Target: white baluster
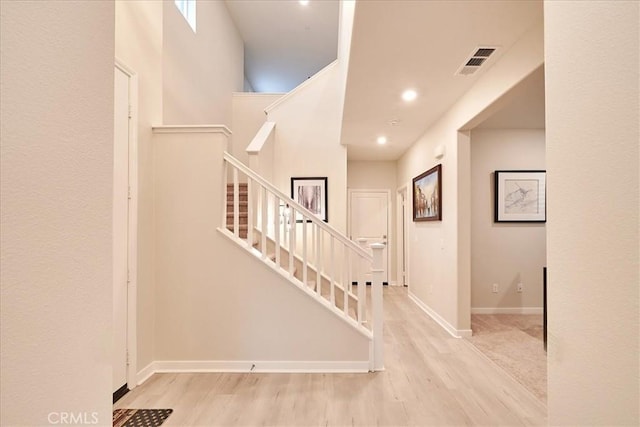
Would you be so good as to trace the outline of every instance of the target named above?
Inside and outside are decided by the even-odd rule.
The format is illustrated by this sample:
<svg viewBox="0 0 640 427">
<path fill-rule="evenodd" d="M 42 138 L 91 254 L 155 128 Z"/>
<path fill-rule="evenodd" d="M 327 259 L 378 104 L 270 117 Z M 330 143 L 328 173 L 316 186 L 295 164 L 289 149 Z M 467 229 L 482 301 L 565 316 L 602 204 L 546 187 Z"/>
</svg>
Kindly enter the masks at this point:
<svg viewBox="0 0 640 427">
<path fill-rule="evenodd" d="M 296 210 L 292 207 L 290 211 L 291 225 L 289 240 L 289 273 L 290 277 L 294 277 L 295 264 L 294 263 L 294 255 L 296 244 L 295 240 L 296 238 Z"/>
<path fill-rule="evenodd" d="M 348 273 L 348 259 L 350 256 L 350 252 L 345 244 L 341 245 L 342 249 L 341 266 L 341 278 L 343 286 L 343 309 L 346 316 L 349 316 L 348 311 L 349 294 Z"/>
<path fill-rule="evenodd" d="M 303 251 L 302 256 L 303 260 L 302 267 L 303 271 L 302 272 L 302 280 L 304 285 L 307 286 L 307 276 L 308 256 L 307 251 L 308 253 L 307 242 L 307 220 L 303 215 L 302 230 L 302 239 Z"/>
<path fill-rule="evenodd" d="M 238 169 L 234 167 L 233 174 L 233 186 L 234 184 L 233 190 L 234 206 L 233 213 L 234 235 L 239 239 L 239 190 L 238 173 Z"/>
<path fill-rule="evenodd" d="M 267 243 L 268 217 L 268 208 L 267 191 L 265 187 L 261 187 L 261 202 L 262 200 L 261 213 L 262 217 L 261 222 L 261 248 L 262 258 L 265 259 L 267 255 Z"/>
<path fill-rule="evenodd" d="M 335 244 L 335 240 L 332 235 L 330 238 L 330 297 L 331 305 L 335 307 Z"/>
<path fill-rule="evenodd" d="M 253 245 L 254 219 L 253 196 L 252 192 L 253 182 L 251 178 L 247 176 L 247 244 L 250 249 Z"/>
<path fill-rule="evenodd" d="M 322 230 L 316 225 L 317 230 L 316 237 L 316 290 L 318 295 L 321 295 L 322 278 L 321 274 L 322 264 Z"/>
<path fill-rule="evenodd" d="M 228 162 L 225 160 L 224 162 L 222 176 L 223 174 L 222 185 L 223 190 L 222 193 L 224 202 L 222 205 L 222 217 L 221 215 L 222 227 L 224 229 L 228 229 L 227 222 L 227 208 L 228 202 L 227 197 L 228 191 L 227 187 L 228 183 Z"/>
<path fill-rule="evenodd" d="M 280 231 L 281 223 L 283 219 L 284 212 L 280 212 L 280 205 L 281 201 L 280 198 L 274 195 L 274 204 L 273 208 L 274 214 L 274 231 L 275 253 L 275 260 L 276 266 L 280 267 L 281 261 L 281 235 Z"/>
<path fill-rule="evenodd" d="M 360 257 L 357 258 L 358 262 L 357 264 L 358 272 L 357 288 L 358 298 L 358 323 L 362 325 L 366 319 L 365 313 L 366 301 L 366 276 L 367 270 L 365 267 L 365 261 Z M 364 250 L 366 247 L 366 239 L 358 239 L 359 244 Z"/>
</svg>

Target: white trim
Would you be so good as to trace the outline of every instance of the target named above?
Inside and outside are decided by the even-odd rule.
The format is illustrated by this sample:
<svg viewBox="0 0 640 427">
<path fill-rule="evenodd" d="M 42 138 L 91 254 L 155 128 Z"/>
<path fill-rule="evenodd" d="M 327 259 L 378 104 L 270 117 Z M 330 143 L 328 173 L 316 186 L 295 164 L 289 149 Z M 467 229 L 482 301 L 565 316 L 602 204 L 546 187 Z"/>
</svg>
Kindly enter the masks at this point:
<svg viewBox="0 0 640 427">
<path fill-rule="evenodd" d="M 224 125 L 219 125 L 212 124 L 208 125 L 160 125 L 151 127 L 154 133 L 221 133 L 227 136 L 231 136 L 232 133 L 230 129 Z"/>
<path fill-rule="evenodd" d="M 219 360 L 201 360 L 199 361 L 158 361 L 154 362 L 154 372 L 158 373 L 177 372 L 229 372 L 246 373 L 250 372 L 263 373 L 364 373 L 369 372 L 369 360 L 361 361 L 249 361 L 235 360 L 231 361 Z"/>
<path fill-rule="evenodd" d="M 263 97 L 278 96 L 283 96 L 287 94 L 286 92 L 233 92 L 232 95 L 234 97 L 258 97 L 265 96 Z"/>
<path fill-rule="evenodd" d="M 265 144 L 275 129 L 276 123 L 271 121 L 265 121 L 246 149 L 246 152 L 251 155 L 252 154 L 259 154 Z"/>
<path fill-rule="evenodd" d="M 451 335 L 456 338 L 466 338 L 472 336 L 472 332 L 470 329 L 466 330 L 458 330 L 448 322 L 441 316 L 423 302 L 416 296 L 410 291 L 408 293 L 409 298 L 421 309 L 442 327 Z"/>
<path fill-rule="evenodd" d="M 309 212 L 308 210 L 285 194 L 276 187 L 227 152 L 223 156 L 224 160 L 267 190 L 283 200 L 287 200 L 287 203 L 298 212 L 302 213 Z M 374 261 L 372 256 L 358 245 L 338 231 L 331 225 L 321 220 L 316 215 L 310 214 L 305 214 L 306 219 L 312 222 L 324 231 L 330 234 L 341 243 L 351 248 L 357 255 L 370 262 Z"/>
<path fill-rule="evenodd" d="M 398 192 L 404 191 L 406 192 L 405 205 L 405 214 L 404 219 L 405 223 L 404 236 L 403 235 L 404 241 L 405 273 L 404 282 L 410 291 L 411 286 L 410 277 L 410 238 L 413 214 L 412 210 L 413 208 L 412 181 L 408 181 L 398 189 Z"/>
<path fill-rule="evenodd" d="M 274 102 L 265 108 L 264 111 L 267 115 L 281 104 L 298 92 L 300 91 L 321 76 L 327 73 L 327 72 L 335 67 L 338 61 L 334 60 L 333 62 L 329 64 L 317 73 L 306 80 Z"/>
<path fill-rule="evenodd" d="M 408 224 L 406 220 L 406 210 L 408 203 L 408 185 L 406 184 L 396 190 L 396 245 L 396 275 L 397 281 L 400 285 L 407 284 L 408 286 L 407 269 L 407 233 Z M 403 207 L 399 202 L 404 199 L 404 211 Z"/>
<path fill-rule="evenodd" d="M 156 362 L 150 362 L 147 366 L 137 373 L 136 378 L 137 382 L 136 380 L 137 385 L 140 385 L 147 381 L 155 372 L 156 374 Z"/>
<path fill-rule="evenodd" d="M 370 361 L 364 361 L 248 361 L 202 360 L 190 361 L 153 361 L 137 374 L 138 386 L 145 382 L 157 373 L 366 373 L 370 372 Z"/>
<path fill-rule="evenodd" d="M 543 314 L 543 307 L 475 307 L 471 307 L 471 314 L 509 314 L 532 315 L 539 315 Z"/>
<path fill-rule="evenodd" d="M 127 263 L 129 282 L 127 289 L 127 350 L 128 356 L 127 377 L 127 386 L 131 391 L 138 384 L 137 375 L 137 291 L 138 217 L 138 88 L 138 75 L 117 58 L 114 65 L 129 77 L 129 106 L 128 165 L 129 169 L 128 184 L 130 189 L 128 211 L 128 252 Z"/>
</svg>

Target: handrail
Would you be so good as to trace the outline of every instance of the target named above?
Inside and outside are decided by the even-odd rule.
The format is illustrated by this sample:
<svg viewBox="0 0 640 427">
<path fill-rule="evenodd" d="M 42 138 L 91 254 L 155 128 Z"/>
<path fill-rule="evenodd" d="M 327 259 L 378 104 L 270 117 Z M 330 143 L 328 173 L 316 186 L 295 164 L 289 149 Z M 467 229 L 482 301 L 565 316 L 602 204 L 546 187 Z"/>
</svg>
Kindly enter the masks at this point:
<svg viewBox="0 0 640 427">
<path fill-rule="evenodd" d="M 297 211 L 305 214 L 306 218 L 315 224 L 320 228 L 332 235 L 343 244 L 351 249 L 361 257 L 370 262 L 373 262 L 373 256 L 367 252 L 351 240 L 347 238 L 340 232 L 330 225 L 319 219 L 310 211 L 283 193 L 269 182 L 265 180 L 241 162 L 233 157 L 227 152 L 225 152 L 223 158 L 232 165 L 275 195 L 284 200 Z"/>
<path fill-rule="evenodd" d="M 256 135 L 247 147 L 245 151 L 249 154 L 254 154 L 259 153 L 262 148 L 269 137 L 272 133 L 275 127 L 276 122 L 265 121 Z"/>
</svg>

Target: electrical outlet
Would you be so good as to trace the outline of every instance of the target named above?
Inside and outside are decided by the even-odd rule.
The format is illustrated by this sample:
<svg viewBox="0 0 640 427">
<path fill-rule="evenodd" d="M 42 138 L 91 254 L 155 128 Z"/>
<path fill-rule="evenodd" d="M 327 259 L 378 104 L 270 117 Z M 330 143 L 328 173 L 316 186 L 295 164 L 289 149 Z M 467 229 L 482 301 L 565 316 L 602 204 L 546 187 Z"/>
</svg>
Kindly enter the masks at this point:
<svg viewBox="0 0 640 427">
<path fill-rule="evenodd" d="M 517 286 L 517 291 L 518 293 L 522 293 L 523 291 L 523 285 L 522 283 L 518 283 Z"/>
<path fill-rule="evenodd" d="M 494 293 L 498 293 L 498 284 L 496 283 L 495 282 L 492 286 L 492 292 Z"/>
</svg>

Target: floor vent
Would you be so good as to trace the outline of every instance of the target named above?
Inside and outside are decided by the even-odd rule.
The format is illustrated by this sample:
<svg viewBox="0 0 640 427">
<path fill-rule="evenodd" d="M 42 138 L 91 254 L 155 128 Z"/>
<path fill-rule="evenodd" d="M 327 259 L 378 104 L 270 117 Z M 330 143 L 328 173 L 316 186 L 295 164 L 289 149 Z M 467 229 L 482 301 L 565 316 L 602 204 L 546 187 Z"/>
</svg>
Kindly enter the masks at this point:
<svg viewBox="0 0 640 427">
<path fill-rule="evenodd" d="M 465 61 L 461 67 L 456 71 L 455 75 L 470 75 L 476 72 L 487 60 L 496 50 L 496 47 L 476 47 L 472 53 Z"/>
</svg>

